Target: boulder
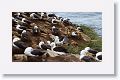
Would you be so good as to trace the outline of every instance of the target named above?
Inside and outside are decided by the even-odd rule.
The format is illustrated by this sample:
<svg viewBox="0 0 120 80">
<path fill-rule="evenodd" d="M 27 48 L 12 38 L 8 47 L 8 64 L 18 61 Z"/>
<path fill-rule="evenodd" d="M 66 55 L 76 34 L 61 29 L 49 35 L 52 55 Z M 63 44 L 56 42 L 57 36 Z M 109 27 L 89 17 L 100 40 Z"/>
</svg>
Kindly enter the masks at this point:
<svg viewBox="0 0 120 80">
<path fill-rule="evenodd" d="M 13 57 L 13 61 L 16 62 L 26 62 L 27 60 L 27 56 L 23 54 L 15 54 L 11 57 Z"/>
<path fill-rule="evenodd" d="M 50 57 L 54 57 L 59 56 L 58 54 L 53 51 L 52 51 L 48 49 L 47 52 L 47 54 L 46 55 Z"/>
<path fill-rule="evenodd" d="M 76 57 L 73 55 L 68 54 L 66 55 L 61 55 L 54 57 L 48 57 L 46 61 L 49 62 L 80 62 L 80 59 Z"/>
<path fill-rule="evenodd" d="M 90 42 L 91 40 L 91 38 L 90 37 L 83 33 L 81 33 L 81 38 L 86 42 Z"/>
</svg>

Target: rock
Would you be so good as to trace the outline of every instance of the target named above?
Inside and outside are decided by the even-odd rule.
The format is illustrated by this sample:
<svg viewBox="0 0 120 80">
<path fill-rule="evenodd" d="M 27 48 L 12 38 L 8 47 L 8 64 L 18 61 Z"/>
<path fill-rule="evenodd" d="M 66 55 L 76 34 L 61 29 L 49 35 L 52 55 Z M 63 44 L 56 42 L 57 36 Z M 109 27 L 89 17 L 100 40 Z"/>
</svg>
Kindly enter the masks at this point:
<svg viewBox="0 0 120 80">
<path fill-rule="evenodd" d="M 80 55 L 78 54 L 70 54 L 72 55 L 76 57 L 76 58 L 80 58 Z"/>
<path fill-rule="evenodd" d="M 73 55 L 68 54 L 66 55 L 62 55 L 54 57 L 49 57 L 47 58 L 47 62 L 80 62 L 79 58 L 78 58 Z"/>
<path fill-rule="evenodd" d="M 43 56 L 37 56 L 31 57 L 33 56 L 28 56 L 27 62 L 43 62 L 42 57 Z"/>
<path fill-rule="evenodd" d="M 27 56 L 23 54 L 17 54 L 13 55 L 13 61 L 16 62 L 26 62 L 27 60 Z"/>
<path fill-rule="evenodd" d="M 90 42 L 91 40 L 91 38 L 90 37 L 83 33 L 81 33 L 81 38 L 86 42 Z"/>
<path fill-rule="evenodd" d="M 78 43 L 76 41 L 72 40 L 71 41 L 71 45 L 76 46 L 78 46 Z"/>
<path fill-rule="evenodd" d="M 50 50 L 47 50 L 47 54 L 45 55 L 48 55 L 49 57 L 53 57 L 60 56 L 58 54 Z"/>
<path fill-rule="evenodd" d="M 22 37 L 21 36 L 18 32 L 14 31 L 12 32 L 12 36 Z"/>
<path fill-rule="evenodd" d="M 24 54 L 24 49 L 20 49 L 13 46 L 12 47 L 12 55 L 17 54 Z"/>
</svg>

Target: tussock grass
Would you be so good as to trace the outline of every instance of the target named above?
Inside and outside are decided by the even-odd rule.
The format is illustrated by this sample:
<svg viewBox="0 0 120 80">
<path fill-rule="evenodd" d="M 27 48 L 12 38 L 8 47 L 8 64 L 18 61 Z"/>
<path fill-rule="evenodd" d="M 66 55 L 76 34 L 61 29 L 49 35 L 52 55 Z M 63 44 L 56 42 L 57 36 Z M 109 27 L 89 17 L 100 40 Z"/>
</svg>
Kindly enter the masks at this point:
<svg viewBox="0 0 120 80">
<path fill-rule="evenodd" d="M 86 46 L 87 48 L 87 46 L 92 48 L 93 49 L 97 50 L 98 51 L 102 51 L 102 37 L 99 37 L 97 33 L 91 28 L 85 25 L 80 25 L 80 27 L 85 31 L 83 32 L 91 38 L 91 41 L 89 42 L 83 42 L 85 43 L 82 42 L 78 43 L 78 46 L 73 46 L 71 45 L 67 46 L 68 51 L 73 54 L 79 54 L 81 50 L 83 50 Z"/>
</svg>

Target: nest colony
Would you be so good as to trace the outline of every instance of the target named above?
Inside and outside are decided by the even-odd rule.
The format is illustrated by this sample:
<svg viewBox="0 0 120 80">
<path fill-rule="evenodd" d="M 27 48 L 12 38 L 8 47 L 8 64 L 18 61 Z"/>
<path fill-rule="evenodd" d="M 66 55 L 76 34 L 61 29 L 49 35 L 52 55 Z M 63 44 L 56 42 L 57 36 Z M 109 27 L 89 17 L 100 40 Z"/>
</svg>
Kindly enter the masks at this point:
<svg viewBox="0 0 120 80">
<path fill-rule="evenodd" d="M 69 39 L 68 40 L 66 43 L 57 46 L 61 46 L 67 49 L 70 45 L 76 47 L 81 43 L 91 42 L 91 38 L 85 34 L 84 33 L 84 29 L 81 29 L 80 26 L 72 23 L 69 19 L 64 19 L 61 17 L 59 17 L 54 14 L 48 14 L 45 12 L 13 12 L 12 15 L 13 19 L 12 20 L 12 39 L 14 39 L 16 37 L 21 38 L 21 34 L 23 30 L 26 30 L 28 35 L 25 41 L 24 41 L 28 47 L 31 47 L 35 49 L 39 49 L 39 47 L 38 45 L 40 41 L 47 43 L 47 41 L 54 42 L 51 37 L 52 34 L 53 36 L 52 27 L 54 26 L 58 29 L 57 36 L 59 36 L 59 38 L 61 38 L 65 36 Z M 46 53 L 44 55 L 40 56 L 28 56 L 24 54 L 24 50 L 16 49 L 17 48 L 12 48 L 12 58 L 13 62 L 82 62 L 85 60 L 81 60 L 79 59 L 80 53 L 76 54 L 72 54 L 69 50 L 68 53 L 62 55 L 58 55 L 51 53 L 48 54 L 46 50 Z M 39 31 L 38 31 L 39 33 L 37 34 L 33 34 L 33 30 L 34 26 L 37 26 Z M 20 30 L 15 27 L 15 26 L 19 24 L 21 26 L 22 26 L 26 29 Z M 93 59 L 89 61 L 96 61 L 92 55 L 91 54 L 87 54 L 87 56 L 92 56 L 93 58 Z M 72 36 L 72 32 L 76 32 L 74 33 L 78 35 L 76 36 Z M 25 20 L 23 23 L 22 19 L 24 18 L 26 19 L 26 23 Z M 33 13 L 35 14 L 32 16 L 29 15 Z M 79 29 L 76 28 L 78 28 L 79 26 Z"/>
</svg>

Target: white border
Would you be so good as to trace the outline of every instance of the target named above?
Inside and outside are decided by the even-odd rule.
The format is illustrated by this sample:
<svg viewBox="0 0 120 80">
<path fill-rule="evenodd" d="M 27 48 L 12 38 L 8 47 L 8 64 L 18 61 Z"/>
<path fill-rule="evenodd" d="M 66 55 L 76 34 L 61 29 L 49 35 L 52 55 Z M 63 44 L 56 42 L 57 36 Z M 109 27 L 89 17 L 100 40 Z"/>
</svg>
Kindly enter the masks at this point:
<svg viewBox="0 0 120 80">
<path fill-rule="evenodd" d="M 114 74 L 114 5 L 112 0 L 68 0 L 70 1 L 66 0 L 1 0 L 0 3 L 1 12 L 0 15 L 0 38 L 1 36 L 0 43 L 0 66 L 0 73 L 5 74 Z M 40 11 L 61 12 L 102 12 L 102 43 L 103 57 L 103 61 L 99 63 L 97 62 L 92 62 L 88 63 L 84 62 L 42 62 L 12 62 L 11 57 L 12 51 L 11 53 L 12 47 L 11 49 L 12 44 L 12 40 L 11 35 L 12 31 L 11 26 L 11 12 L 13 12 L 14 11 L 37 11 L 35 12 Z"/>
</svg>

